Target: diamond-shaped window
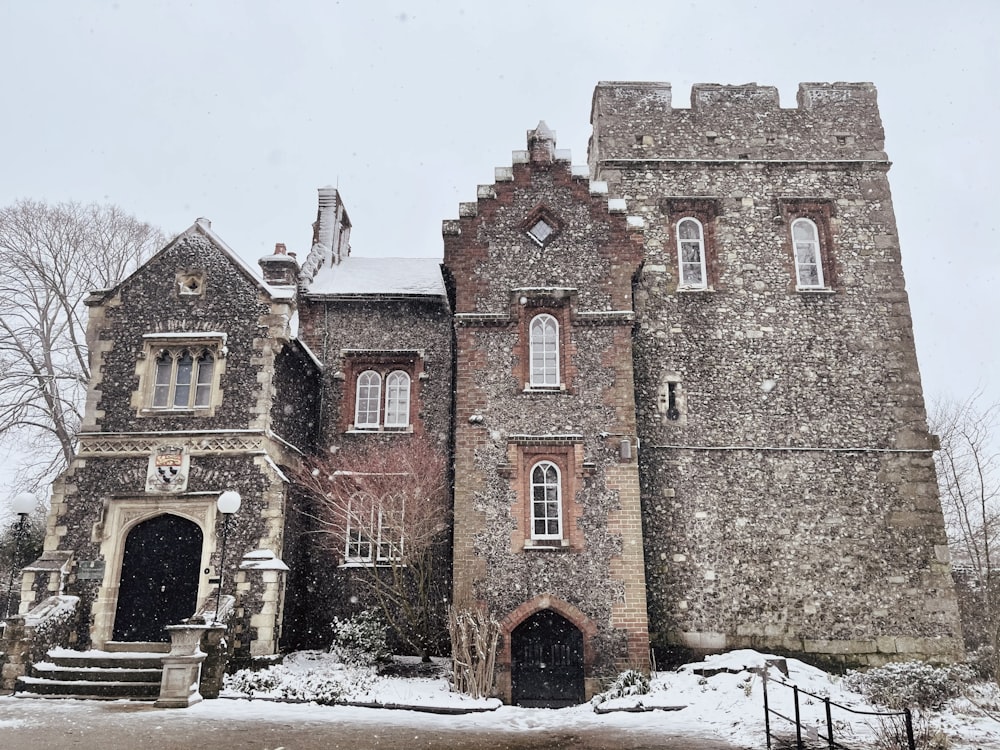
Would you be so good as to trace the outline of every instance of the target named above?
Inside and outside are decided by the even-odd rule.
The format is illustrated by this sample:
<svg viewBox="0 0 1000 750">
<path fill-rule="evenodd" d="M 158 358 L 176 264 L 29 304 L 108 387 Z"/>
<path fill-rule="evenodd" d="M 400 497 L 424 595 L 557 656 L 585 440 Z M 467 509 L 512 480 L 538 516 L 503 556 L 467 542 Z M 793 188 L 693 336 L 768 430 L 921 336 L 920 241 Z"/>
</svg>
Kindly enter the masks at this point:
<svg viewBox="0 0 1000 750">
<path fill-rule="evenodd" d="M 546 241 L 550 238 L 555 231 L 555 228 L 548 224 L 544 219 L 539 219 L 528 231 L 529 235 L 540 244 L 544 245 Z"/>
<path fill-rule="evenodd" d="M 549 243 L 558 235 L 562 228 L 562 224 L 548 209 L 540 205 L 533 210 L 521 224 L 522 229 L 539 245 L 543 247 Z"/>
</svg>

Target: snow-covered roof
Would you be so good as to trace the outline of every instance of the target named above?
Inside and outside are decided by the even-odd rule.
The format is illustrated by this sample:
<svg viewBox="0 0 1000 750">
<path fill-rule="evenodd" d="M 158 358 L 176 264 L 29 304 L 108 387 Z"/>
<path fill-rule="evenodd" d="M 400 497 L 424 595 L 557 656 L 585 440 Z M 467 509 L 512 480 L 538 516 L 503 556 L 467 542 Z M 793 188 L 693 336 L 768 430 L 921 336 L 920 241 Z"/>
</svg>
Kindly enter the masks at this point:
<svg viewBox="0 0 1000 750">
<path fill-rule="evenodd" d="M 444 297 L 446 293 L 440 266 L 440 258 L 370 258 L 348 256 L 332 267 L 326 266 L 319 269 L 306 290 L 308 295 L 326 297 L 354 297 L 370 295 L 404 297 L 423 296 Z"/>
</svg>

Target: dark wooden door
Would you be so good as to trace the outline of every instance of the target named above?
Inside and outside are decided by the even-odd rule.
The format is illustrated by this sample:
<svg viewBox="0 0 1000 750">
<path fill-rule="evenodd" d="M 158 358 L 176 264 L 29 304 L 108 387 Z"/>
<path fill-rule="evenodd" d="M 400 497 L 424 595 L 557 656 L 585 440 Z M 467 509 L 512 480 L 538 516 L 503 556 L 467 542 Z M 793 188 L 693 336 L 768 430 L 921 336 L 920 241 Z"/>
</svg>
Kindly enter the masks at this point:
<svg viewBox="0 0 1000 750">
<path fill-rule="evenodd" d="M 519 706 L 556 708 L 584 703 L 583 635 L 577 627 L 554 611 L 543 610 L 524 621 L 511 634 L 512 660 L 512 702 Z"/>
<path fill-rule="evenodd" d="M 115 641 L 168 641 L 169 637 L 163 626 L 177 623 L 195 613 L 203 535 L 197 524 L 177 516 L 165 514 L 140 523 L 129 532 L 126 540 L 113 636 Z"/>
</svg>

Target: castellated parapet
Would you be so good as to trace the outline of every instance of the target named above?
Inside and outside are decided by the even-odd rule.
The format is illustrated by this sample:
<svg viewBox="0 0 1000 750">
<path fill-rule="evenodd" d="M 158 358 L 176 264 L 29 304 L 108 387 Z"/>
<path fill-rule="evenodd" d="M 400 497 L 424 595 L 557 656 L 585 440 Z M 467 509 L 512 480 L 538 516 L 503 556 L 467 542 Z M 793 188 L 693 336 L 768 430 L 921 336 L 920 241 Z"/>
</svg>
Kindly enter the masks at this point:
<svg viewBox="0 0 1000 750">
<path fill-rule="evenodd" d="M 620 82 L 601 82 L 594 91 L 591 118 L 593 129 L 590 164 L 672 159 L 698 159 L 714 161 L 856 160 L 885 162 L 884 135 L 877 107 L 875 87 L 869 83 L 800 83 L 796 108 L 781 108 L 777 88 L 753 83 L 742 85 L 696 84 L 692 88 L 689 108 L 673 107 L 670 83 Z"/>
</svg>

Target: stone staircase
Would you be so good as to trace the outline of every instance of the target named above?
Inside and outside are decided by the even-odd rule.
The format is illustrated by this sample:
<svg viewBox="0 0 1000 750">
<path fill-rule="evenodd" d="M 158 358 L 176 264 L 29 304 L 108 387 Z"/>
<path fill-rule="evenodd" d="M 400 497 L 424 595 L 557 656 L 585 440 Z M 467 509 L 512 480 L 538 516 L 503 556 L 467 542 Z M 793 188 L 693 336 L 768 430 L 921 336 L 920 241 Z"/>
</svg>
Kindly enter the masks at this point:
<svg viewBox="0 0 1000 750">
<path fill-rule="evenodd" d="M 155 701 L 159 695 L 162 672 L 161 656 L 169 652 L 169 644 L 154 642 L 108 642 L 104 651 L 93 650 L 82 652 L 59 648 L 49 651 L 46 660 L 33 664 L 29 674 L 18 679 L 15 689 L 15 697 L 105 700 Z"/>
</svg>

